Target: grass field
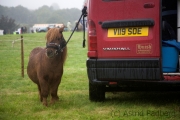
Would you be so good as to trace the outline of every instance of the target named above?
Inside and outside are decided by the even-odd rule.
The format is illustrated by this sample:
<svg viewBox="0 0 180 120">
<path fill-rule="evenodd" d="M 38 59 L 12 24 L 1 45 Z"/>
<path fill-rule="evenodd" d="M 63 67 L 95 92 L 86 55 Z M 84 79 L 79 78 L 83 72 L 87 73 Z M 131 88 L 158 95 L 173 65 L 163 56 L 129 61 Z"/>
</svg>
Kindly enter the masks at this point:
<svg viewBox="0 0 180 120">
<path fill-rule="evenodd" d="M 88 90 L 88 81 L 87 74 L 86 70 L 87 48 L 82 48 L 82 40 L 83 32 L 75 32 L 75 33 L 68 44 L 68 56 L 64 68 L 64 74 L 58 92 L 60 99 L 58 102 L 53 105 L 49 105 L 48 107 L 44 107 L 39 100 L 37 87 L 28 77 L 26 73 L 26 69 L 28 61 L 28 56 L 30 52 L 34 47 L 41 46 L 45 46 L 45 33 L 31 34 L 23 34 L 24 42 L 24 60 L 25 72 L 24 79 L 21 75 L 21 61 L 20 40 L 19 42 L 20 35 L 8 35 L 0 36 L 0 120 L 145 120 L 178 120 L 180 117 L 180 92 L 137 92 L 139 93 L 132 92 L 128 92 L 106 93 L 106 100 L 103 102 L 93 102 L 89 101 Z M 66 41 L 70 35 L 70 32 L 64 32 L 64 36 Z M 11 43 L 14 41 L 14 44 Z"/>
</svg>

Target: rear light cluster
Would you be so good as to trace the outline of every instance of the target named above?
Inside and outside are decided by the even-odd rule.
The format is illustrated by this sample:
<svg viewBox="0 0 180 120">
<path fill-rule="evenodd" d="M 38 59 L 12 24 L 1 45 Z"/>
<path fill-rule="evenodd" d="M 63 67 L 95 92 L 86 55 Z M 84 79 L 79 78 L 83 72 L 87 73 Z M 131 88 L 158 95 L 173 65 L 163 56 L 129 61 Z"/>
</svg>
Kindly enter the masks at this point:
<svg viewBox="0 0 180 120">
<path fill-rule="evenodd" d="M 95 24 L 93 20 L 89 20 L 88 22 L 89 26 L 89 33 L 88 31 L 89 39 L 89 46 L 88 57 L 97 57 L 97 53 L 96 55 L 97 51 L 96 53 L 97 49 L 97 39 L 96 28 Z"/>
</svg>

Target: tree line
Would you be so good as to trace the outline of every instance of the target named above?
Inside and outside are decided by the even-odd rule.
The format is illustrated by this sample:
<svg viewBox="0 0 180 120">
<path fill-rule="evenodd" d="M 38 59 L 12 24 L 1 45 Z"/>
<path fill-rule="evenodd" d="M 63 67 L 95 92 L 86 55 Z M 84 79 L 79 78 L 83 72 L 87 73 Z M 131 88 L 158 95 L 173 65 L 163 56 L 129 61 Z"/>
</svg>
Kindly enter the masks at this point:
<svg viewBox="0 0 180 120">
<path fill-rule="evenodd" d="M 35 10 L 30 10 L 20 5 L 15 7 L 9 7 L 1 6 L 0 4 L 0 29 L 7 31 L 9 33 L 11 33 L 19 27 L 23 27 L 25 26 L 28 28 L 32 27 L 35 24 L 47 24 L 60 23 L 67 25 L 65 24 L 69 21 L 73 23 L 78 20 L 81 14 L 81 10 L 77 9 L 78 8 L 64 9 L 54 9 L 52 5 L 51 7 L 45 5 Z"/>
</svg>

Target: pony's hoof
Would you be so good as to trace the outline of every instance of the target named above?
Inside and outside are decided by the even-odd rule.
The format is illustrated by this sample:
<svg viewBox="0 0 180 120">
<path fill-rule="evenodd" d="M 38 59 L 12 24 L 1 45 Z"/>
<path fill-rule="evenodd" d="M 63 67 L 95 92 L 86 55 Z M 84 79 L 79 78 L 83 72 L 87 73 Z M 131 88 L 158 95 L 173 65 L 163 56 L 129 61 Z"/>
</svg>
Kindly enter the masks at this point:
<svg viewBox="0 0 180 120">
<path fill-rule="evenodd" d="M 42 103 L 44 104 L 42 105 L 47 107 L 49 105 L 46 103 Z"/>
<path fill-rule="evenodd" d="M 51 104 L 57 103 L 56 102 L 60 99 L 51 99 L 50 105 Z"/>
<path fill-rule="evenodd" d="M 47 107 L 48 106 L 47 102 L 42 102 L 43 105 Z"/>
</svg>

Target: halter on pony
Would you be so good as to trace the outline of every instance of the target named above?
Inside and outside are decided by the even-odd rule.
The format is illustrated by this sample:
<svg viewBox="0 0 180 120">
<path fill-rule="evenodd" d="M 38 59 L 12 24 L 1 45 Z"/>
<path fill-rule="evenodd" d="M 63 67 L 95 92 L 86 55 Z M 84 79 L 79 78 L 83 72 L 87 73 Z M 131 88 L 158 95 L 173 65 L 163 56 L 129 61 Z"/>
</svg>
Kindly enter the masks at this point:
<svg viewBox="0 0 180 120">
<path fill-rule="evenodd" d="M 59 44 L 52 42 L 51 42 L 47 44 L 46 45 L 46 49 L 49 48 L 57 49 L 56 50 L 56 54 L 57 56 L 59 52 L 63 52 L 63 48 L 66 46 L 66 42 L 64 38 L 62 36 L 61 41 L 63 41 Z"/>
<path fill-rule="evenodd" d="M 46 55 L 51 58 L 63 52 L 63 48 L 66 46 L 66 42 L 64 38 L 62 33 L 64 28 L 64 26 L 60 27 L 62 28 L 55 28 L 49 29 L 46 35 L 46 41 L 47 39 L 46 48 Z"/>
</svg>

